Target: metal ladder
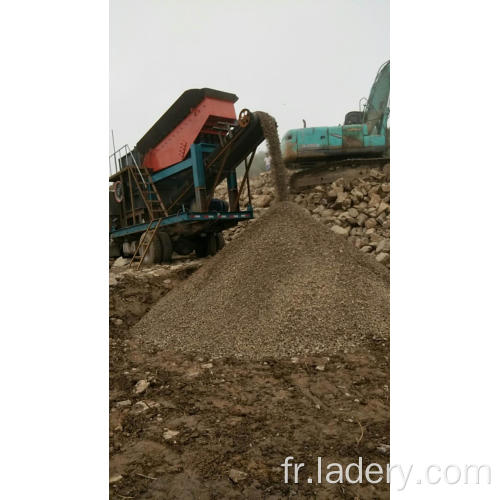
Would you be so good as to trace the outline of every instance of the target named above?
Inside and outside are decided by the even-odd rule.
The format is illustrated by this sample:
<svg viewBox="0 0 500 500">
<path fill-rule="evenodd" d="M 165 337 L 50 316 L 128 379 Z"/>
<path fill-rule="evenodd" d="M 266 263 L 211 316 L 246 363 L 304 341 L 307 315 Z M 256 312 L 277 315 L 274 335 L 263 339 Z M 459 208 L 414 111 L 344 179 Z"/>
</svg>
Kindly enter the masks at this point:
<svg viewBox="0 0 500 500">
<path fill-rule="evenodd" d="M 110 170 L 110 174 L 114 174 L 123 169 L 122 161 L 125 157 L 127 161 L 131 160 L 131 164 L 127 167 L 129 168 L 133 179 L 144 202 L 150 216 L 150 220 L 154 220 L 160 217 L 167 217 L 168 213 L 163 203 L 150 174 L 147 168 L 138 164 L 135 157 L 127 143 L 118 150 L 113 153 L 109 158 Z M 114 169 L 111 161 L 112 157 L 114 161 Z"/>
<path fill-rule="evenodd" d="M 159 218 L 168 216 L 167 210 L 163 203 L 149 172 L 147 168 L 143 166 L 138 166 L 134 159 L 134 165 L 130 170 L 135 183 L 148 211 L 151 220 L 153 221 Z"/>
<path fill-rule="evenodd" d="M 156 237 L 158 231 L 161 223 L 164 217 L 160 217 L 160 218 L 153 220 L 150 222 L 139 243 L 137 246 L 132 258 L 129 264 L 129 268 L 132 269 L 139 270 L 140 269 L 152 243 Z M 157 224 L 152 229 L 152 225 L 155 223 Z M 138 265 L 134 268 L 134 264 Z"/>
</svg>

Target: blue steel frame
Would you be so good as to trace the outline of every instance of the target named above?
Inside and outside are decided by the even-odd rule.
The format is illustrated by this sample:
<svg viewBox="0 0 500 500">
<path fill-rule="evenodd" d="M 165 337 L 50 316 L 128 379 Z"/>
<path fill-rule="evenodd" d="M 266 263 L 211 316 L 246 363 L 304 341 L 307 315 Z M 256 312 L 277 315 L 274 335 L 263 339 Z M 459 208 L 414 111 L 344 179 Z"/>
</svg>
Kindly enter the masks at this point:
<svg viewBox="0 0 500 500">
<path fill-rule="evenodd" d="M 205 176 L 203 160 L 203 153 L 211 153 L 217 146 L 209 144 L 201 144 L 193 144 L 191 147 L 191 154 L 189 158 L 170 167 L 164 169 L 151 175 L 153 182 L 157 182 L 172 176 L 184 170 L 189 169 L 193 169 L 193 178 L 195 189 L 205 189 Z M 230 212 L 218 212 L 214 211 L 200 212 L 186 212 L 166 217 L 160 222 L 160 227 L 181 223 L 188 223 L 205 221 L 209 222 L 229 220 L 247 220 L 253 218 L 253 208 L 249 205 L 246 211 Z M 110 237 L 117 238 L 143 232 L 147 230 L 149 223 L 142 223 L 115 230 L 110 232 Z M 236 172 L 232 171 L 227 178 L 228 191 L 237 190 L 237 181 Z M 155 221 L 151 226 L 153 230 L 159 222 Z"/>
<path fill-rule="evenodd" d="M 191 147 L 191 154 L 189 158 L 151 175 L 152 179 L 155 183 L 164 179 L 172 176 L 184 170 L 196 167 L 195 170 L 199 171 L 201 166 L 203 178 L 204 180 L 204 173 L 202 160 L 202 153 L 211 153 L 216 147 L 215 145 L 207 144 L 201 143 L 203 144 L 193 144 Z"/>
<path fill-rule="evenodd" d="M 179 223 L 187 223 L 207 221 L 211 222 L 225 220 L 245 220 L 253 218 L 253 211 L 251 208 L 245 211 L 233 212 L 217 212 L 213 211 L 207 212 L 184 212 L 180 214 L 167 217 L 161 221 L 160 226 L 161 227 Z M 149 223 L 143 223 L 116 230 L 111 232 L 111 237 L 116 238 L 127 236 L 132 234 L 146 231 Z M 151 229 L 154 229 L 158 223 L 158 221 L 154 221 L 151 226 Z"/>
</svg>

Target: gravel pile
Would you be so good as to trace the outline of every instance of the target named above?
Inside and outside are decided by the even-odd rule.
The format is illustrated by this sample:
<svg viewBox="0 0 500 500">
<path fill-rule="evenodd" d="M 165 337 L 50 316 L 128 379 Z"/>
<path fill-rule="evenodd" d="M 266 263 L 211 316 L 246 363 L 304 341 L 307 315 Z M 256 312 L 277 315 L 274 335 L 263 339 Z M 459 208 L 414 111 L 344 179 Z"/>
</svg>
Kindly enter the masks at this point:
<svg viewBox="0 0 500 500">
<path fill-rule="evenodd" d="M 373 338 L 389 339 L 389 274 L 387 269 L 365 255 L 313 218 L 306 210 L 291 202 L 276 202 L 264 215 L 254 222 L 235 240 L 210 260 L 190 278 L 161 299 L 135 326 L 133 332 L 146 342 L 164 348 L 211 356 L 242 356 L 247 358 L 280 357 L 314 353 L 331 353 L 354 350 Z"/>
</svg>

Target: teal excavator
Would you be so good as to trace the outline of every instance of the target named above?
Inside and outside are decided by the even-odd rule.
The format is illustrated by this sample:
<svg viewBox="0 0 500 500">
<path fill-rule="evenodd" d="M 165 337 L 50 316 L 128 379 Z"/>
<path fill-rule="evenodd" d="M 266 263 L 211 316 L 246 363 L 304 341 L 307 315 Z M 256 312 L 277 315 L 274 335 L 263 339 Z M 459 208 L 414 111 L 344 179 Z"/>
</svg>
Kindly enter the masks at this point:
<svg viewBox="0 0 500 500">
<path fill-rule="evenodd" d="M 281 148 L 284 162 L 287 168 L 295 171 L 290 178 L 290 187 L 292 191 L 298 191 L 309 186 L 331 182 L 339 177 L 358 173 L 360 168 L 369 168 L 383 165 L 389 162 L 389 130 L 387 126 L 389 115 L 390 75 L 390 60 L 380 67 L 363 110 L 348 112 L 345 117 L 344 125 L 293 129 L 286 132 L 281 141 Z"/>
</svg>

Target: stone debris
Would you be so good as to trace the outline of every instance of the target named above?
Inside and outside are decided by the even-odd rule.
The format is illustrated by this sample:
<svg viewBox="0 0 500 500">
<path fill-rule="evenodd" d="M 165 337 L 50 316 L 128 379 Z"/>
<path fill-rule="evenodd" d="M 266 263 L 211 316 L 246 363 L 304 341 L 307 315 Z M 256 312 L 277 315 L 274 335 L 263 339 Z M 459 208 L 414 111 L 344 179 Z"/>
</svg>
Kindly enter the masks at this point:
<svg viewBox="0 0 500 500">
<path fill-rule="evenodd" d="M 115 261 L 114 260 L 113 267 L 124 267 L 130 264 L 130 259 L 126 259 L 122 257 L 118 257 Z"/>
<path fill-rule="evenodd" d="M 143 401 L 139 401 L 135 403 L 136 404 L 132 407 L 131 412 L 133 414 L 138 414 L 143 413 L 143 412 L 148 410 L 149 408 L 149 406 Z"/>
<path fill-rule="evenodd" d="M 179 431 L 171 430 L 167 430 L 167 431 L 163 433 L 163 437 L 165 440 L 169 440 L 178 435 L 179 433 Z"/>
<path fill-rule="evenodd" d="M 382 444 L 378 446 L 377 445 L 377 450 L 384 454 L 389 454 L 390 450 L 390 445 L 386 444 Z"/>
<path fill-rule="evenodd" d="M 139 380 L 136 384 L 134 390 L 134 391 L 136 394 L 140 394 L 144 392 L 149 386 L 150 384 L 148 381 L 144 380 Z"/>
<path fill-rule="evenodd" d="M 131 400 L 125 400 L 123 401 L 117 402 L 115 406 L 118 408 L 122 408 L 124 407 L 131 406 L 132 403 Z"/>
<path fill-rule="evenodd" d="M 231 469 L 228 475 L 229 475 L 230 480 L 235 484 L 247 478 L 248 474 L 244 472 L 235 469 Z"/>
</svg>

